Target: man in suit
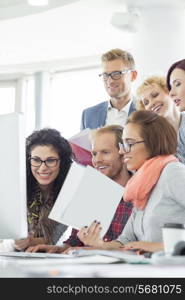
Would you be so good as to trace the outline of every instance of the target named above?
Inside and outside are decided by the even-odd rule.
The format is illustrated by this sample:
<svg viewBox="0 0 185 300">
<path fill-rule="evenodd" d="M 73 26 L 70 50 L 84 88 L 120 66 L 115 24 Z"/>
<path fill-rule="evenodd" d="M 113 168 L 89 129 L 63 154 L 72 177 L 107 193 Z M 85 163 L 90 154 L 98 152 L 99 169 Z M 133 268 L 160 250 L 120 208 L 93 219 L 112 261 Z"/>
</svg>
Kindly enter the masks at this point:
<svg viewBox="0 0 185 300">
<path fill-rule="evenodd" d="M 119 125 L 124 126 L 128 116 L 132 111 L 136 110 L 133 97 L 131 92 L 132 84 L 137 76 L 137 72 L 135 69 L 135 63 L 133 57 L 129 52 L 118 49 L 113 49 L 103 54 L 101 58 L 102 62 L 102 74 L 99 75 L 103 80 L 105 88 L 110 98 L 108 101 L 101 102 L 100 104 L 90 107 L 84 110 L 82 114 L 81 125 L 81 130 L 86 128 L 95 129 L 102 126 L 115 124 Z"/>
</svg>

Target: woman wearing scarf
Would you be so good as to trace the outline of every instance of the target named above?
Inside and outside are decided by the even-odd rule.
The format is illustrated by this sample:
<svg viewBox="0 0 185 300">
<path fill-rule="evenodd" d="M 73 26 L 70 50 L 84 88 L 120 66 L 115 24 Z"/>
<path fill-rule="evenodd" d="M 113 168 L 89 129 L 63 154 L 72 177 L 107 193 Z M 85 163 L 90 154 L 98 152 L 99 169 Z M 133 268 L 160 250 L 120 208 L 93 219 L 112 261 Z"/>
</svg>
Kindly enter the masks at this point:
<svg viewBox="0 0 185 300">
<path fill-rule="evenodd" d="M 158 251 L 163 247 L 162 242 L 162 226 L 166 223 L 184 223 L 185 217 L 185 200 L 184 196 L 185 190 L 185 167 L 175 156 L 177 145 L 177 135 L 173 126 L 163 117 L 153 112 L 144 110 L 132 113 L 127 122 L 123 132 L 123 142 L 120 152 L 124 157 L 124 161 L 127 165 L 128 170 L 132 171 L 136 171 L 126 185 L 124 193 L 124 201 L 133 203 L 134 207 L 133 211 L 122 233 L 117 240 L 110 242 L 105 242 L 98 237 L 101 230 L 101 224 L 95 220 L 89 227 L 83 227 L 79 232 L 78 236 L 86 245 L 104 249 L 127 249 L 132 248 L 143 249 L 147 251 Z"/>
<path fill-rule="evenodd" d="M 48 128 L 35 131 L 26 139 L 26 153 L 27 175 L 27 196 L 28 218 L 29 235 L 27 239 L 17 240 L 15 245 L 16 249 L 21 250 L 34 245 L 41 244 L 55 244 L 66 229 L 68 227 L 58 223 L 48 218 L 48 216 L 53 206 L 65 179 L 72 162 L 72 151 L 68 141 L 63 138 L 58 131 L 54 129 Z"/>
</svg>

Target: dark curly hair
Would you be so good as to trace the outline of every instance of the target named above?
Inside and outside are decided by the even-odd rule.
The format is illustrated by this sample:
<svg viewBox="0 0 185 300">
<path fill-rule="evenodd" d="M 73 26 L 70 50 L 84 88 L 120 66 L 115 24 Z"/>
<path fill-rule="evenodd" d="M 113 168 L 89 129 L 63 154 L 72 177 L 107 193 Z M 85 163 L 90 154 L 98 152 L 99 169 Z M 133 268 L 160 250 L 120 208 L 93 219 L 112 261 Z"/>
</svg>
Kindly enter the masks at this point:
<svg viewBox="0 0 185 300">
<path fill-rule="evenodd" d="M 31 135 L 27 137 L 26 142 L 26 158 L 27 180 L 27 201 L 32 201 L 36 188 L 38 184 L 32 173 L 29 159 L 32 151 L 36 146 L 52 146 L 57 152 L 61 161 L 60 170 L 58 175 L 54 182 L 53 186 L 53 190 L 54 202 L 62 186 L 72 162 L 73 155 L 71 147 L 69 143 L 66 139 L 61 136 L 60 132 L 55 129 L 45 128 L 40 130 L 34 131 Z"/>
</svg>

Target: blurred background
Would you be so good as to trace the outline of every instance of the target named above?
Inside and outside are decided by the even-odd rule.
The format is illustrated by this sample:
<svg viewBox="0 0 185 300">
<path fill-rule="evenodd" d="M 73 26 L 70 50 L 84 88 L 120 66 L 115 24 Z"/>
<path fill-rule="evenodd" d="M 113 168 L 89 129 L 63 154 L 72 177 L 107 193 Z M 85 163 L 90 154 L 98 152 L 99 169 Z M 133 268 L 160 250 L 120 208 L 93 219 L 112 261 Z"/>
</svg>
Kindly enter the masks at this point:
<svg viewBox="0 0 185 300">
<path fill-rule="evenodd" d="M 131 52 L 135 59 L 138 72 L 138 78 L 134 86 L 135 90 L 146 75 L 157 74 L 165 75 L 168 69 L 172 63 L 185 57 L 185 43 L 184 39 L 185 25 L 185 0 L 34 0 L 0 0 L 0 35 L 1 39 L 0 48 L 0 115 L 15 111 L 24 113 L 26 121 L 25 132 L 26 136 L 36 129 L 48 126 L 56 128 L 67 138 L 79 132 L 82 109 L 108 99 L 102 81 L 98 76 L 101 71 L 100 60 L 101 54 L 113 48 L 120 48 Z"/>
</svg>

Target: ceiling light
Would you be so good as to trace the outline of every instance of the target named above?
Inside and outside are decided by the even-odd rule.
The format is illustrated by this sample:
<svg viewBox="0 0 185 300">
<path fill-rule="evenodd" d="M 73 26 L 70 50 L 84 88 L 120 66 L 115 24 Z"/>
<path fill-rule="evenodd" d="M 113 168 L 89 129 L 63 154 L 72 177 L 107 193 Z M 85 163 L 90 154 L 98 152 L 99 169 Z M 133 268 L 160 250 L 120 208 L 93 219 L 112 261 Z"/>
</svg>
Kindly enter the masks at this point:
<svg viewBox="0 0 185 300">
<path fill-rule="evenodd" d="M 140 15 L 138 11 L 138 10 L 131 8 L 133 9 L 130 9 L 126 12 L 116 12 L 112 15 L 111 22 L 112 25 L 122 30 L 130 32 L 137 32 L 140 24 Z"/>
<path fill-rule="evenodd" d="M 34 6 L 45 6 L 49 5 L 49 0 L 28 0 L 28 4 Z"/>
</svg>

